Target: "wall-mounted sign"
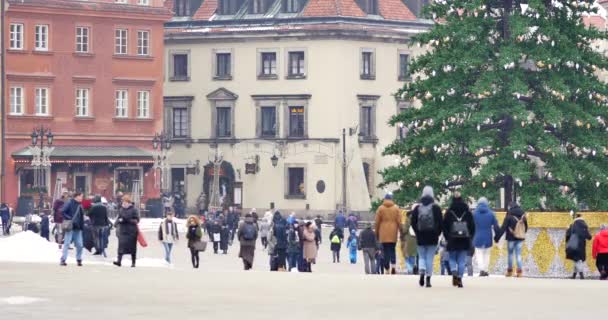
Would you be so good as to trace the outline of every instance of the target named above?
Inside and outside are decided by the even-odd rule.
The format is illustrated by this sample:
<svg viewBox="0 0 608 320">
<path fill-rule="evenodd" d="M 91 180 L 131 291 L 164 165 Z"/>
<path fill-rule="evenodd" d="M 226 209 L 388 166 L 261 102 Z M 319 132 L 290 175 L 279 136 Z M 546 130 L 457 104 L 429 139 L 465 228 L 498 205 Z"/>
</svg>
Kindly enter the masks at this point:
<svg viewBox="0 0 608 320">
<path fill-rule="evenodd" d="M 245 174 L 256 174 L 257 172 L 257 165 L 254 163 L 246 163 L 245 166 Z"/>
<path fill-rule="evenodd" d="M 323 180 L 319 180 L 316 185 L 317 192 L 321 194 L 324 193 L 326 186 L 325 187 L 325 182 Z"/>
</svg>

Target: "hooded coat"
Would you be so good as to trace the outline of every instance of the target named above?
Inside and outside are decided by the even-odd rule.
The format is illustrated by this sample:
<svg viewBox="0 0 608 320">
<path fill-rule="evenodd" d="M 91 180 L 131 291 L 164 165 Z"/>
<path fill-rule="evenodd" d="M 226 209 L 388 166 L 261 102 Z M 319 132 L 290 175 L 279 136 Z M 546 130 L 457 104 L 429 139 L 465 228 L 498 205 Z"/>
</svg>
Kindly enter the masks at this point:
<svg viewBox="0 0 608 320">
<path fill-rule="evenodd" d="M 569 228 L 566 233 L 566 243 L 574 236 L 578 237 L 578 245 L 576 250 L 566 250 L 566 258 L 575 262 L 580 260 L 585 261 L 586 259 L 586 241 L 592 239 L 592 235 L 590 234 L 588 226 L 585 221 L 581 218 L 576 218 Z"/>
<path fill-rule="evenodd" d="M 424 195 L 420 200 L 420 205 L 415 208 L 412 214 L 411 219 L 411 224 L 413 229 L 415 233 L 418 246 L 437 245 L 439 242 L 439 237 L 442 232 L 442 215 L 441 208 L 435 204 L 434 199 L 432 195 Z M 434 222 L 435 226 L 432 231 L 422 231 L 418 230 L 418 226 L 419 210 L 421 206 L 431 206 L 434 218 Z"/>
<path fill-rule="evenodd" d="M 473 215 L 475 224 L 475 235 L 473 239 L 473 244 L 475 248 L 491 248 L 493 245 L 493 237 L 492 230 L 496 234 L 498 234 L 500 230 L 497 219 L 494 212 L 488 207 L 487 203 L 479 203 Z"/>
<path fill-rule="evenodd" d="M 257 228 L 256 229 L 255 240 L 244 240 L 244 229 L 245 225 L 252 225 L 256 227 L 253 217 L 247 216 L 244 221 L 239 227 L 237 233 L 238 238 L 240 242 L 240 246 L 239 257 L 253 265 L 255 250 L 256 241 L 258 237 Z"/>
<path fill-rule="evenodd" d="M 304 227 L 302 232 L 303 238 L 303 254 L 304 258 L 308 261 L 313 261 L 316 259 L 318 250 L 315 239 L 315 234 L 314 229 L 309 230 L 309 228 Z"/>
<path fill-rule="evenodd" d="M 447 242 L 447 251 L 455 251 L 470 250 L 472 245 L 472 240 L 475 233 L 475 225 L 473 217 L 469 209 L 469 206 L 460 198 L 454 198 L 450 206 L 446 211 L 446 213 L 443 219 L 443 233 Z M 455 238 L 451 237 L 451 232 L 453 224 L 460 220 L 467 223 L 467 225 L 470 237 L 466 238 Z"/>
<path fill-rule="evenodd" d="M 132 204 L 129 208 L 125 208 L 121 207 L 119 212 L 119 216 L 117 220 L 119 227 L 117 231 L 117 235 L 119 240 L 118 251 L 119 254 L 136 254 L 137 250 L 137 241 L 138 229 L 137 225 L 140 219 L 137 211 Z"/>
<path fill-rule="evenodd" d="M 396 243 L 401 225 L 401 215 L 399 209 L 392 200 L 385 199 L 382 205 L 377 209 L 375 220 L 375 229 L 379 244 L 380 243 Z"/>
</svg>

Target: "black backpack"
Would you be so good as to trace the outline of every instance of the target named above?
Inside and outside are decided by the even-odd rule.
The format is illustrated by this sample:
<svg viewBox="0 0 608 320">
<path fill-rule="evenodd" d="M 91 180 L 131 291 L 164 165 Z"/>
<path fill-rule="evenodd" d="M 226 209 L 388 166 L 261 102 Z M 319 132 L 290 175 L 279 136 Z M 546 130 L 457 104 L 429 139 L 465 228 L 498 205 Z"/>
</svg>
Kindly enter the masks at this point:
<svg viewBox="0 0 608 320">
<path fill-rule="evenodd" d="M 243 234 L 243 239 L 247 241 L 255 240 L 257 235 L 257 231 L 255 226 L 251 223 L 245 223 L 243 227 L 242 236 Z"/>
<path fill-rule="evenodd" d="M 456 220 L 453 222 L 450 231 L 450 238 L 459 239 L 465 239 L 470 238 L 470 235 L 468 227 L 468 223 L 465 221 L 463 221 L 464 215 L 460 218 L 458 218 L 456 214 L 452 211 L 450 209 L 449 213 L 453 215 Z"/>
<path fill-rule="evenodd" d="M 435 222 L 433 208 L 433 204 L 426 206 L 421 205 L 417 207 L 418 211 L 418 217 L 417 226 L 419 232 L 428 232 L 435 231 Z"/>
</svg>

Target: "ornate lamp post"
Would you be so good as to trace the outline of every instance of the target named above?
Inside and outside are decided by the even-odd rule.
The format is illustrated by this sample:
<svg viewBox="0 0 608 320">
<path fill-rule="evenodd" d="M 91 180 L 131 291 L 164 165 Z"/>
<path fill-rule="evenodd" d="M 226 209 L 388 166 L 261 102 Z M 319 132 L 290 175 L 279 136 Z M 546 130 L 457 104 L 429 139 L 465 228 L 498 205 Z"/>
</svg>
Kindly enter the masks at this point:
<svg viewBox="0 0 608 320">
<path fill-rule="evenodd" d="M 29 146 L 30 152 L 32 155 L 32 160 L 31 165 L 34 171 L 34 189 L 36 189 L 39 194 L 38 213 L 41 213 L 44 207 L 44 194 L 48 192 L 46 183 L 47 167 L 50 171 L 51 164 L 50 159 L 50 155 L 54 148 L 52 145 L 54 137 L 50 129 L 41 125 L 40 127 L 34 128 L 32 134 L 30 135 L 31 139 L 31 146 Z"/>
<path fill-rule="evenodd" d="M 171 138 L 169 134 L 164 132 L 156 133 L 152 141 L 153 147 L 156 153 L 155 156 L 155 169 L 160 169 L 160 185 L 161 193 L 164 193 L 167 189 L 166 185 L 168 180 L 169 165 L 168 162 L 169 151 L 171 148 Z"/>
</svg>

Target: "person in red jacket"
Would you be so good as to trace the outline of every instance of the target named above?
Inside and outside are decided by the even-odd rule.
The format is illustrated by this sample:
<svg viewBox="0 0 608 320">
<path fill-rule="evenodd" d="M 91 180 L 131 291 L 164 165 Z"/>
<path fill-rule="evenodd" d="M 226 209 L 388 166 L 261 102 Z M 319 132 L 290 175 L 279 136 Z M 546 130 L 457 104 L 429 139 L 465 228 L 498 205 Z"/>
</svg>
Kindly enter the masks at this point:
<svg viewBox="0 0 608 320">
<path fill-rule="evenodd" d="M 600 279 L 603 280 L 608 280 L 608 226 L 604 224 L 600 227 L 600 231 L 595 237 L 593 242 L 592 253 L 593 258 L 596 260 L 596 265 L 601 276 Z"/>
</svg>

